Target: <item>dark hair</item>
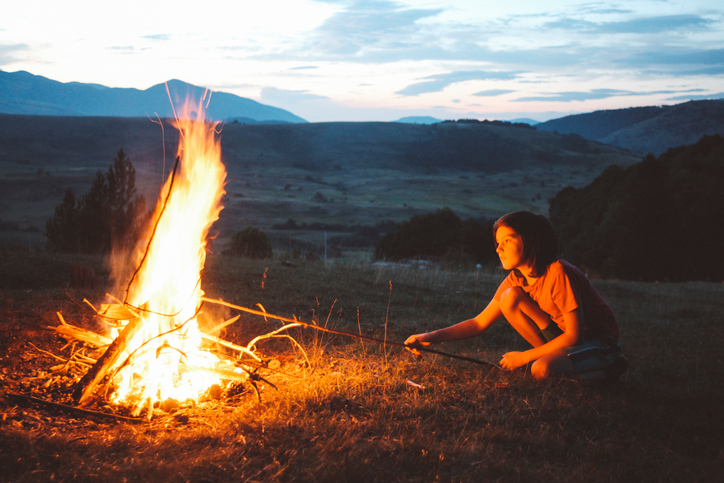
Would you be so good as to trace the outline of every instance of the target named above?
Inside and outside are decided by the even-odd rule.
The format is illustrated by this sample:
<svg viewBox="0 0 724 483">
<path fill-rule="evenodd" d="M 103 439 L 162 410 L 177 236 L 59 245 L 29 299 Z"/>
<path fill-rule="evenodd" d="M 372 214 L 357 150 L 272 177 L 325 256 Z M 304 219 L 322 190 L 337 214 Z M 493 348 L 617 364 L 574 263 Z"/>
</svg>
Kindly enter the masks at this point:
<svg viewBox="0 0 724 483">
<path fill-rule="evenodd" d="M 533 270 L 531 276 L 538 277 L 543 275 L 549 265 L 558 259 L 558 242 L 550 221 L 543 215 L 537 215 L 528 211 L 519 211 L 507 214 L 497 220 L 492 229 L 494 238 L 499 227 L 505 226 L 511 229 L 522 238 L 523 248 L 523 257 L 531 266 Z"/>
</svg>

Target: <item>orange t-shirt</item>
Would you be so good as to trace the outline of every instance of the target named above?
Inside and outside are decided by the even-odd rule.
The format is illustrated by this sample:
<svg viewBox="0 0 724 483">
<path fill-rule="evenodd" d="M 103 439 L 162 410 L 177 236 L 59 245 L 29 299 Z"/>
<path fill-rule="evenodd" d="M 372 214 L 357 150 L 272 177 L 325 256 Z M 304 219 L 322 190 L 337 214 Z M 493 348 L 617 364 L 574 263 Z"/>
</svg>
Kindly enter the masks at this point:
<svg viewBox="0 0 724 483">
<path fill-rule="evenodd" d="M 612 310 L 588 279 L 578 268 L 563 260 L 558 260 L 550 265 L 543 276 L 536 279 L 535 283 L 528 286 L 525 278 L 516 274 L 516 270 L 512 270 L 496 291 L 494 299 L 499 301 L 502 294 L 508 288 L 518 286 L 523 288 L 545 313 L 550 315 L 551 319 L 565 332 L 566 329 L 563 314 L 571 312 L 578 308 L 582 309 L 586 337 L 608 335 L 619 339 L 619 328 Z"/>
</svg>

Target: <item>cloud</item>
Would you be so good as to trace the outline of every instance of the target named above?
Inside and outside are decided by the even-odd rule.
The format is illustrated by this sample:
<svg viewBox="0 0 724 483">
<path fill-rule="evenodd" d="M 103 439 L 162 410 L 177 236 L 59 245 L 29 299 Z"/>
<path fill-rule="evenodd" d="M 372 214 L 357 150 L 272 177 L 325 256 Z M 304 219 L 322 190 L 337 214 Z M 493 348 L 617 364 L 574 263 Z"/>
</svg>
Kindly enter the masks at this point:
<svg viewBox="0 0 724 483">
<path fill-rule="evenodd" d="M 635 95 L 635 93 L 628 91 L 612 89 L 594 89 L 590 91 L 576 91 L 552 93 L 541 96 L 522 97 L 514 100 L 517 102 L 563 102 L 580 101 L 604 99 L 611 97 Z"/>
<path fill-rule="evenodd" d="M 167 34 L 151 34 L 153 35 L 148 35 L 142 36 L 142 38 L 150 40 L 166 41 L 171 39 L 171 35 Z"/>
<path fill-rule="evenodd" d="M 595 100 L 604 99 L 612 97 L 620 97 L 641 96 L 677 94 L 693 92 L 702 92 L 704 89 L 695 89 L 683 90 L 635 91 L 611 89 L 593 89 L 589 91 L 572 91 L 547 94 L 539 96 L 525 97 L 515 99 L 514 102 L 565 102 Z M 696 96 L 684 95 L 677 98 L 669 98 L 669 100 L 686 100 L 696 98 L 712 98 L 715 94 L 704 96 Z"/>
<path fill-rule="evenodd" d="M 285 105 L 292 105 L 307 102 L 325 100 L 329 99 L 327 96 L 323 96 L 311 93 L 306 90 L 286 90 L 273 87 L 265 87 L 261 89 L 261 101 L 265 103 Z"/>
<path fill-rule="evenodd" d="M 623 21 L 598 23 L 571 17 L 561 17 L 553 21 L 543 23 L 543 29 L 554 29 L 574 31 L 591 34 L 653 34 L 677 31 L 701 31 L 708 30 L 713 22 L 705 18 L 695 15 L 671 15 L 667 16 L 644 17 Z"/>
<path fill-rule="evenodd" d="M 694 15 L 671 15 L 669 16 L 662 16 L 642 18 L 619 22 L 613 22 L 600 24 L 596 30 L 601 33 L 625 33 L 644 34 L 661 33 L 681 30 L 696 31 L 707 30 L 713 21 Z"/>
<path fill-rule="evenodd" d="M 680 101 L 699 100 L 722 99 L 724 99 L 724 92 L 714 94 L 692 95 L 685 95 L 670 97 L 666 100 L 673 101 Z"/>
<path fill-rule="evenodd" d="M 295 67 L 291 67 L 287 70 L 303 70 L 316 69 L 319 67 L 317 66 L 313 66 L 309 65 L 311 66 L 303 66 Z"/>
<path fill-rule="evenodd" d="M 478 92 L 473 94 L 474 96 L 489 97 L 493 97 L 515 92 L 514 90 L 500 89 L 490 89 L 492 90 L 487 90 Z"/>
<path fill-rule="evenodd" d="M 299 46 L 279 54 L 284 57 L 297 58 L 301 57 L 321 59 L 342 59 L 346 61 L 359 61 L 363 58 L 373 57 L 377 54 L 388 56 L 392 53 L 402 54 L 419 47 L 424 42 L 418 38 L 422 31 L 426 31 L 428 27 L 418 24 L 419 20 L 433 17 L 444 11 L 440 8 L 409 8 L 396 2 L 381 0 L 359 0 L 353 2 L 328 18 L 308 35 L 307 40 Z"/>
<path fill-rule="evenodd" d="M 110 46 L 112 47 L 107 47 L 107 50 L 119 51 L 124 52 L 130 52 L 135 51 L 135 47 L 133 46 Z"/>
<path fill-rule="evenodd" d="M 724 66 L 724 49 L 699 49 L 677 48 L 666 48 L 659 50 L 648 50 L 634 53 L 626 57 L 624 62 L 629 64 L 640 65 L 640 63 L 670 65 L 699 65 Z"/>
<path fill-rule="evenodd" d="M 425 77 L 423 82 L 412 84 L 401 90 L 395 93 L 405 96 L 416 96 L 424 93 L 437 92 L 441 91 L 446 87 L 452 84 L 473 80 L 488 80 L 492 79 L 501 80 L 510 80 L 516 77 L 518 73 L 510 72 L 469 71 L 459 71 Z"/>
<path fill-rule="evenodd" d="M 15 54 L 24 53 L 30 50 L 28 44 L 12 44 L 10 45 L 0 45 L 0 65 L 7 65 L 12 64 L 20 60 Z"/>
</svg>

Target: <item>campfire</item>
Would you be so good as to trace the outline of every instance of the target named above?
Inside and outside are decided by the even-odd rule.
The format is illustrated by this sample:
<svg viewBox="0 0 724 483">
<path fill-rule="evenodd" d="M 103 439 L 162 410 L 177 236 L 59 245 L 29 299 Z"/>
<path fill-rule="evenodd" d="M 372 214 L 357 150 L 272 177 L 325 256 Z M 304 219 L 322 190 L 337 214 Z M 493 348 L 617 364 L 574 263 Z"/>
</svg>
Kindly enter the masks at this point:
<svg viewBox="0 0 724 483">
<path fill-rule="evenodd" d="M 205 333 L 200 330 L 198 318 L 205 300 L 200 281 L 206 257 L 206 242 L 209 229 L 219 216 L 226 174 L 222 161 L 217 124 L 204 121 L 202 100 L 197 107 L 187 103 L 182 115 L 176 119 L 180 140 L 175 166 L 162 188 L 149 232 L 132 259 L 132 271 L 121 262 L 111 268 L 119 273 L 133 273 L 126 277 L 125 293 L 112 304 L 103 305 L 96 313 L 109 326 L 110 338 L 67 324 L 59 312 L 60 325 L 55 329 L 67 338 L 81 340 L 93 346 L 106 349 L 76 386 L 73 397 L 78 406 L 102 397 L 110 404 L 130 408 L 132 416 L 139 416 L 145 409 L 150 420 L 156 402 L 170 400 L 183 401 L 196 399 L 210 391 L 221 393 L 232 381 L 246 381 L 255 376 L 255 366 L 248 363 L 261 360 L 254 352 L 254 344 L 267 337 L 289 337 L 278 333 L 299 324 L 291 323 L 272 333 L 256 338 L 244 348 L 213 336 L 221 327 L 237 320 L 223 321 Z M 236 352 L 235 356 L 229 355 L 229 349 Z M 226 354 L 217 349 L 226 347 Z"/>
</svg>

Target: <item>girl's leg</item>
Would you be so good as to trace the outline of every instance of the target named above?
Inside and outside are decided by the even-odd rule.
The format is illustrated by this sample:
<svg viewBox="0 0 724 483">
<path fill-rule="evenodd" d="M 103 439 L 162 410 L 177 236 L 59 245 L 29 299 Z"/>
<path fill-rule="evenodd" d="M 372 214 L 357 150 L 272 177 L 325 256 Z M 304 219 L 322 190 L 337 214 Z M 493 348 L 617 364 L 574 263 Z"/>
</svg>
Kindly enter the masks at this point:
<svg viewBox="0 0 724 483">
<path fill-rule="evenodd" d="M 563 350 L 558 350 L 546 355 L 535 361 L 531 366 L 531 373 L 536 379 L 540 380 L 555 376 L 569 376 L 573 374 L 575 370 L 574 366 L 567 354 Z"/>
<path fill-rule="evenodd" d="M 500 307 L 502 312 L 506 319 L 517 332 L 534 347 L 541 346 L 547 342 L 539 332 L 546 327 L 552 322 L 549 315 L 541 310 L 535 301 L 520 287 L 512 287 L 504 291 L 500 300 Z"/>
</svg>

